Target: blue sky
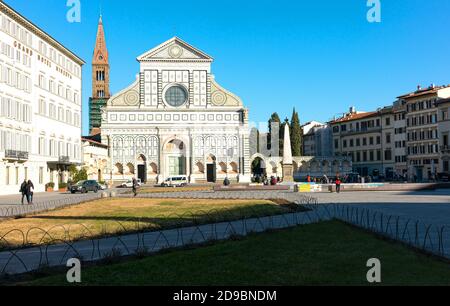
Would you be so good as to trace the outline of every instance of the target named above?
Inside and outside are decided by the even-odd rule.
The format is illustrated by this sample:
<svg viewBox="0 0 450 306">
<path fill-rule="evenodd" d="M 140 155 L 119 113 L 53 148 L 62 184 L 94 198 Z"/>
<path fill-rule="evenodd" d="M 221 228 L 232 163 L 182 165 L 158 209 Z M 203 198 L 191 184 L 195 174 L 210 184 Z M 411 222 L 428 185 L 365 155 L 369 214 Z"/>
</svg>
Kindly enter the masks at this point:
<svg viewBox="0 0 450 306">
<path fill-rule="evenodd" d="M 66 0 L 6 0 L 6 2 L 72 50 L 87 62 L 83 70 L 83 132 L 87 134 L 88 118 L 88 99 L 91 93 L 91 63 L 98 19 L 101 6 L 105 27 L 111 67 L 111 91 L 116 93 L 130 84 L 138 72 L 137 56 L 174 36 L 178 36 L 214 57 L 213 72 L 221 85 L 240 96 L 250 111 L 251 121 L 265 122 L 275 110 L 282 117 L 291 116 L 293 106 L 300 114 L 302 123 L 313 120 L 326 121 L 354 106 L 360 111 L 369 111 L 393 102 L 397 96 L 414 90 L 418 84 L 426 87 L 432 83 L 441 85 L 450 83 L 450 17 L 450 0 L 382 0 L 382 22 L 377 24 L 367 22 L 367 0 L 280 0 L 276 1 L 256 0 L 205 1 L 201 0 L 180 1 L 128 0 L 81 0 L 81 23 L 69 23 L 66 19 Z"/>
</svg>

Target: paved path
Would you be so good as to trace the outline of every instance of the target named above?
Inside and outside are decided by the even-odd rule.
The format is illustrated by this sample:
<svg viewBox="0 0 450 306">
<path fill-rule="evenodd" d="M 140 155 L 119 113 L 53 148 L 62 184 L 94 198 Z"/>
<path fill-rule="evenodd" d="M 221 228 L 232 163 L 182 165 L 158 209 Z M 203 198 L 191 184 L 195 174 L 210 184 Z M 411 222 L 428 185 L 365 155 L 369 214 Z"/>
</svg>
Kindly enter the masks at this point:
<svg viewBox="0 0 450 306">
<path fill-rule="evenodd" d="M 34 205 L 21 205 L 21 195 L 0 196 L 0 219 L 5 218 L 30 214 L 42 212 L 67 206 L 74 205 L 98 199 L 102 197 L 102 191 L 96 194 L 91 192 L 86 194 L 72 194 L 68 192 L 55 192 L 51 193 L 37 193 L 34 197 Z M 128 191 L 125 189 L 113 189 L 105 192 L 107 193 L 114 192 L 117 194 Z"/>
<path fill-rule="evenodd" d="M 450 225 L 450 190 L 438 190 L 436 191 L 412 192 L 358 192 L 335 194 L 330 194 L 322 193 L 313 195 L 318 198 L 319 204 L 343 204 L 356 205 L 360 207 L 367 208 L 387 214 L 419 220 L 424 223 L 439 225 Z"/>
</svg>

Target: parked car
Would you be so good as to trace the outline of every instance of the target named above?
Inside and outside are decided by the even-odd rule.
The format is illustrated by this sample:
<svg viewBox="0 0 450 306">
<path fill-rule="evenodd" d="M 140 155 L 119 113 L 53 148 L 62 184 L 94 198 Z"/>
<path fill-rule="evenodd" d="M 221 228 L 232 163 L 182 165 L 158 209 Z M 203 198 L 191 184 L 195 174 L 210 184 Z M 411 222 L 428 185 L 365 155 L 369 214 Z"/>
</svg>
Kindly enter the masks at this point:
<svg viewBox="0 0 450 306">
<path fill-rule="evenodd" d="M 165 180 L 161 185 L 163 187 L 184 187 L 188 185 L 188 180 L 187 176 L 173 176 L 175 177 L 170 177 Z"/>
<path fill-rule="evenodd" d="M 122 188 L 132 188 L 133 186 L 133 180 L 130 180 L 126 182 L 119 186 Z M 142 186 L 142 182 L 141 179 L 137 179 L 137 186 L 140 187 Z"/>
<path fill-rule="evenodd" d="M 108 188 L 107 184 L 105 183 L 99 183 L 100 189 L 101 190 L 107 190 Z"/>
<path fill-rule="evenodd" d="M 77 193 L 78 192 L 83 193 L 87 193 L 91 191 L 97 193 L 100 189 L 101 191 L 101 187 L 96 180 L 88 180 L 86 181 L 81 181 L 76 184 L 71 186 L 70 188 L 70 192 L 73 194 Z"/>
<path fill-rule="evenodd" d="M 442 182 L 448 182 L 450 181 L 450 177 L 449 174 L 445 173 L 439 173 L 438 176 L 438 180 Z"/>
</svg>

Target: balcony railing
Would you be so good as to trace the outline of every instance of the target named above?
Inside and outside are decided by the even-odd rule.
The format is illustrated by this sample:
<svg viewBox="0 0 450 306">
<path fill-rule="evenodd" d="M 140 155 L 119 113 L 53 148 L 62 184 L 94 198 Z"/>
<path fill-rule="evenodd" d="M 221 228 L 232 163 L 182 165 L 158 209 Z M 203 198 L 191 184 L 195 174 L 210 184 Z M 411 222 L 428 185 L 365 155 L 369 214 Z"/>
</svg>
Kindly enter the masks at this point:
<svg viewBox="0 0 450 306">
<path fill-rule="evenodd" d="M 69 164 L 70 162 L 70 157 L 68 156 L 60 156 L 59 159 L 59 163 L 64 164 Z"/>
<path fill-rule="evenodd" d="M 450 146 L 441 146 L 440 150 L 442 154 L 450 154 Z"/>
<path fill-rule="evenodd" d="M 12 150 L 6 150 L 5 153 L 5 159 L 11 160 L 22 161 L 27 161 L 29 158 L 29 153 L 27 152 Z"/>
<path fill-rule="evenodd" d="M 353 129 L 342 132 L 343 135 L 363 134 L 364 133 L 372 133 L 381 132 L 382 130 L 382 128 L 380 127 L 370 127 L 372 128 L 367 128 Z"/>
</svg>

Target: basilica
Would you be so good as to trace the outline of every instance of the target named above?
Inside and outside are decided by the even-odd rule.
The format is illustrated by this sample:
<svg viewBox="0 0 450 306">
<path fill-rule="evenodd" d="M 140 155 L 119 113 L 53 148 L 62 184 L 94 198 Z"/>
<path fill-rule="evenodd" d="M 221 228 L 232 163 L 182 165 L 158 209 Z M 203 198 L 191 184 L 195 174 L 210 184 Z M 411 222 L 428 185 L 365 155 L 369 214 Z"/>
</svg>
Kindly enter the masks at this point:
<svg viewBox="0 0 450 306">
<path fill-rule="evenodd" d="M 102 143 L 110 148 L 111 180 L 120 181 L 136 177 L 146 182 L 157 183 L 174 176 L 187 176 L 190 182 L 215 182 L 227 178 L 240 182 L 250 182 L 251 168 L 249 142 L 248 111 L 238 96 L 220 86 L 211 72 L 212 57 L 178 38 L 175 37 L 137 57 L 140 67 L 137 77 L 131 85 L 109 98 L 105 107 L 102 108 L 101 121 Z"/>
</svg>

